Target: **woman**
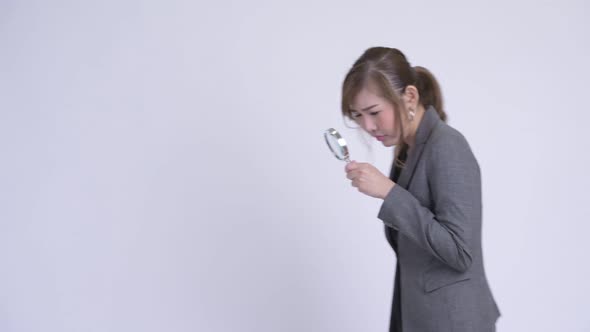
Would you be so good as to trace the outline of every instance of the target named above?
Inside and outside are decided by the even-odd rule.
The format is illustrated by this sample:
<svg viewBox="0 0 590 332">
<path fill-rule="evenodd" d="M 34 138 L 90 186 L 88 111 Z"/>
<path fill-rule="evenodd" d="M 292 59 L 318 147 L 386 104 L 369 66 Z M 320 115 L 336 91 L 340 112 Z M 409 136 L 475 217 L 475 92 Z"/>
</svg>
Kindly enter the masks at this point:
<svg viewBox="0 0 590 332">
<path fill-rule="evenodd" d="M 484 270 L 481 244 L 482 212 L 480 168 L 465 138 L 456 130 L 447 125 L 439 86 L 432 74 L 423 67 L 411 67 L 403 53 L 396 49 L 376 47 L 369 49 L 356 61 L 343 82 L 342 113 L 387 147 L 396 146 L 392 169 L 389 179 L 370 164 L 353 162 L 346 165 L 347 177 L 361 193 L 384 200 L 378 216 L 384 223 L 386 236 L 397 256 L 397 264 L 390 327 L 390 331 L 418 332 L 473 331 L 482 332 L 495 331 L 495 323 L 500 314 L 487 282 Z"/>
</svg>

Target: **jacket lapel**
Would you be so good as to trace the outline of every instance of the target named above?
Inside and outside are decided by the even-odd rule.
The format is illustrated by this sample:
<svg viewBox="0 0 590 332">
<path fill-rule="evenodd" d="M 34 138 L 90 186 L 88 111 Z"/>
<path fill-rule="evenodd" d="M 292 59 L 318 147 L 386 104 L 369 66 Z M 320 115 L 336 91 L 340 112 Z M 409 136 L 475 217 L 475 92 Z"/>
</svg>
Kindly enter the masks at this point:
<svg viewBox="0 0 590 332">
<path fill-rule="evenodd" d="M 435 109 L 431 106 L 429 106 L 424 115 L 419 125 L 416 133 L 415 146 L 408 151 L 407 159 L 399 177 L 397 184 L 404 188 L 408 188 L 427 141 L 434 129 L 439 123 L 441 121 Z"/>
</svg>

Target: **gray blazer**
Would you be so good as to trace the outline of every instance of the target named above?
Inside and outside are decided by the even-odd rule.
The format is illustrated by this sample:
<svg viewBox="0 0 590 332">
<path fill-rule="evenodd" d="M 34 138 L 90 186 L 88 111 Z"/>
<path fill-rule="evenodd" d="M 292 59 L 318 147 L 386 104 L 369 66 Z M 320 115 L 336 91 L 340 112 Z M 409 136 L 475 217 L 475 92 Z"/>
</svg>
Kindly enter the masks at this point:
<svg viewBox="0 0 590 332">
<path fill-rule="evenodd" d="M 392 306 L 392 331 L 397 329 L 393 325 L 401 325 L 404 332 L 463 332 L 472 331 L 483 332 L 495 330 L 495 323 L 500 314 L 487 282 L 483 265 L 481 235 L 482 225 L 482 208 L 480 168 L 465 138 L 456 130 L 441 121 L 435 109 L 429 107 L 417 129 L 415 146 L 409 150 L 405 166 L 401 172 L 397 183 L 385 199 L 377 217 L 384 222 L 387 239 L 396 251 L 398 262 L 396 273 L 397 285 L 394 296 L 398 297 Z"/>
</svg>

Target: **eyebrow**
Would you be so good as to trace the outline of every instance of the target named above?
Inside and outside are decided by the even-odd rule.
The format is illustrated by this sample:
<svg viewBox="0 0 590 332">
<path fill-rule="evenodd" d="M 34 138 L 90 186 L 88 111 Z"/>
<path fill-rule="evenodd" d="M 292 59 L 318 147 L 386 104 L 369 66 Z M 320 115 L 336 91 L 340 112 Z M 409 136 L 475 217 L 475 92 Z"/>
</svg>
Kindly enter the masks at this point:
<svg viewBox="0 0 590 332">
<path fill-rule="evenodd" d="M 361 111 L 365 111 L 365 112 L 377 106 L 378 106 L 378 104 L 374 104 L 374 105 L 369 106 L 362 109 Z M 351 108 L 349 110 L 352 112 L 359 112 Z"/>
</svg>

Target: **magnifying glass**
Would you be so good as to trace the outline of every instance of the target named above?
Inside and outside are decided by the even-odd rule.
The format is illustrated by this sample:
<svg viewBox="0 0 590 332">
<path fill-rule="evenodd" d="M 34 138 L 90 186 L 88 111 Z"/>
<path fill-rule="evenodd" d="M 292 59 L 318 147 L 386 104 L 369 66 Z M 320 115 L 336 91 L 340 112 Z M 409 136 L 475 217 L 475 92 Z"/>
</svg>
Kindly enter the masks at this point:
<svg viewBox="0 0 590 332">
<path fill-rule="evenodd" d="M 332 128 L 328 128 L 324 133 L 324 137 L 327 144 L 330 149 L 334 155 L 337 159 L 345 161 L 348 163 L 350 162 L 350 157 L 348 148 L 346 142 L 342 136 L 340 135 L 338 131 Z"/>
</svg>

